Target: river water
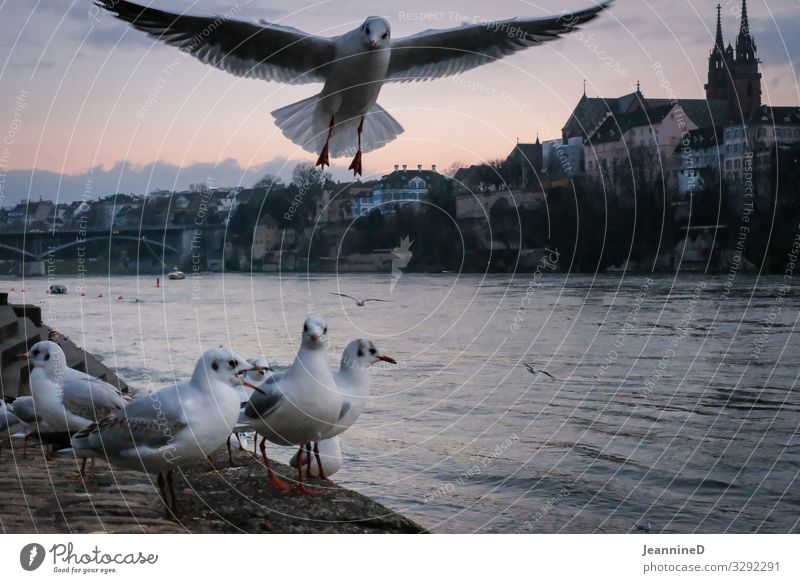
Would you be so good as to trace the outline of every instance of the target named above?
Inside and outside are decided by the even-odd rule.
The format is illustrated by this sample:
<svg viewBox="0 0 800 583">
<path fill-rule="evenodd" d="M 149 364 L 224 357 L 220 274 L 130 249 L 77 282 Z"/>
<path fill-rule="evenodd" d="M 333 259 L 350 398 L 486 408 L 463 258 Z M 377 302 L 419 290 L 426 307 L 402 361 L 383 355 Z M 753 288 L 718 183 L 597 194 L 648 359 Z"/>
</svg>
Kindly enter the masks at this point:
<svg viewBox="0 0 800 583">
<path fill-rule="evenodd" d="M 412 517 L 436 532 L 630 532 L 637 524 L 654 532 L 797 532 L 800 515 L 800 392 L 796 388 L 800 362 L 800 344 L 794 332 L 800 312 L 800 293 L 781 287 L 783 279 L 738 275 L 732 287 L 724 276 L 668 277 L 664 276 L 464 275 L 210 275 L 155 285 L 155 276 L 59 278 L 71 291 L 69 295 L 47 297 L 45 279 L 26 280 L 25 302 L 41 303 L 45 320 L 102 359 L 135 387 L 151 387 L 188 376 L 201 351 L 223 344 L 246 356 L 263 355 L 282 364 L 292 362 L 305 314 L 316 310 L 328 319 L 332 367 L 349 339 L 370 337 L 400 365 L 373 372 L 373 398 L 356 426 L 342 437 L 346 461 L 335 480 Z M 330 294 L 335 291 L 392 300 L 360 307 Z M 557 377 L 530 374 L 522 364 L 527 361 Z M 17 287 L 10 300 L 21 302 L 20 282 L 4 281 L 2 288 Z M 290 449 L 274 448 L 277 458 L 288 459 Z"/>
</svg>

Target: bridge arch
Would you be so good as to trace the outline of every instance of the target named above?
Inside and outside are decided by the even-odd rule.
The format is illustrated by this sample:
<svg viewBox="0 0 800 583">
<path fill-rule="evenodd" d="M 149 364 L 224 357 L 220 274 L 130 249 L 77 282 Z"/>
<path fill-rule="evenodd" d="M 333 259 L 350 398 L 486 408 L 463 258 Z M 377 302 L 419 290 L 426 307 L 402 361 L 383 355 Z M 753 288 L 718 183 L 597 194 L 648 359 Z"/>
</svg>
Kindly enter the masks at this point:
<svg viewBox="0 0 800 583">
<path fill-rule="evenodd" d="M 3 249 L 15 252 L 23 256 L 27 256 L 35 259 L 36 258 L 34 254 L 25 250 L 15 247 L 7 245 L 0 243 L 0 249 Z"/>
<path fill-rule="evenodd" d="M 54 253 L 71 247 L 95 241 L 108 241 L 108 236 L 97 236 L 84 239 L 77 239 L 61 245 L 57 247 L 49 249 L 35 258 L 39 260 L 45 259 L 50 253 Z M 112 240 L 126 240 L 135 241 L 149 245 L 151 244 L 176 253 L 180 254 L 180 250 L 160 241 L 139 237 L 115 235 Z M 34 254 L 27 253 L 33 258 Z"/>
</svg>

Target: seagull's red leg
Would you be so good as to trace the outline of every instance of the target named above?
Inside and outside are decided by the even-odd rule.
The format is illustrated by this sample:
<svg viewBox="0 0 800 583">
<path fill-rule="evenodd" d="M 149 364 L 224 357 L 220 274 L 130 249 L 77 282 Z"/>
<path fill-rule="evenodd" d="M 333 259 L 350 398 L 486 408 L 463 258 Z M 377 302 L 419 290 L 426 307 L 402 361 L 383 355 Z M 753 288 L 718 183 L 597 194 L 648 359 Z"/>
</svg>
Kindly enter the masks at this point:
<svg viewBox="0 0 800 583">
<path fill-rule="evenodd" d="M 362 175 L 362 149 L 361 138 L 363 130 L 363 124 L 364 120 L 363 115 L 362 117 L 357 130 L 358 138 L 358 148 L 356 153 L 348 169 L 354 171 L 354 177 L 357 175 Z"/>
<path fill-rule="evenodd" d="M 27 459 L 27 450 L 28 436 L 25 436 L 23 443 L 23 459 Z"/>
<path fill-rule="evenodd" d="M 317 161 L 315 166 L 320 166 L 323 168 L 326 166 L 330 166 L 329 157 L 329 143 L 334 127 L 334 116 L 332 116 L 330 122 L 327 138 L 322 150 Z"/>
<path fill-rule="evenodd" d="M 321 495 L 322 492 L 307 487 L 304 482 L 303 477 L 303 472 L 302 463 L 303 465 L 302 453 L 305 447 L 301 446 L 298 451 L 296 458 L 298 473 L 298 479 L 297 492 L 301 495 L 307 495 L 312 496 Z"/>
<path fill-rule="evenodd" d="M 307 443 L 304 447 L 306 451 L 306 477 L 310 477 L 311 475 L 312 455 L 311 444 Z"/>
<path fill-rule="evenodd" d="M 260 450 L 266 466 L 269 480 L 272 487 L 280 491 L 288 491 L 292 489 L 288 482 L 277 477 L 272 470 L 271 463 L 266 454 L 266 438 L 262 438 L 260 445 Z"/>
<path fill-rule="evenodd" d="M 330 481 L 326 475 L 324 471 L 321 459 L 318 442 L 314 442 L 314 454 L 317 462 L 318 470 L 318 476 L 321 480 Z"/>
</svg>

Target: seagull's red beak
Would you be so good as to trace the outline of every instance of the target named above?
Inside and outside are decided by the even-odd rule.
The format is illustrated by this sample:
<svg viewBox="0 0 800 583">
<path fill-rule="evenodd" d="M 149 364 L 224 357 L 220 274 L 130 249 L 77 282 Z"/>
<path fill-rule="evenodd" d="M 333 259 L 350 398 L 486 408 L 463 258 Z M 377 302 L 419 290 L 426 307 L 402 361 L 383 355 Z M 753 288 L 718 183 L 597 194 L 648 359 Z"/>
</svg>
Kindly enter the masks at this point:
<svg viewBox="0 0 800 583">
<path fill-rule="evenodd" d="M 396 360 L 389 356 L 383 355 L 381 355 L 377 357 L 379 361 L 382 361 L 387 362 L 393 364 L 397 364 Z"/>
<path fill-rule="evenodd" d="M 22 353 L 24 354 L 19 354 L 14 357 L 14 360 L 28 360 L 29 357 L 27 353 Z"/>
<path fill-rule="evenodd" d="M 240 381 L 242 385 L 260 393 L 266 395 L 266 393 L 258 387 L 246 381 L 242 380 L 240 380 Z"/>
<path fill-rule="evenodd" d="M 377 48 L 378 44 L 379 43 L 375 40 L 370 40 L 369 46 L 371 50 Z"/>
<path fill-rule="evenodd" d="M 238 373 L 237 374 L 239 382 L 244 386 L 249 388 L 262 394 L 266 394 L 257 386 L 250 383 L 239 376 L 247 373 L 253 371 L 264 371 L 271 370 L 269 367 L 255 366 L 249 369 L 243 370 Z"/>
</svg>

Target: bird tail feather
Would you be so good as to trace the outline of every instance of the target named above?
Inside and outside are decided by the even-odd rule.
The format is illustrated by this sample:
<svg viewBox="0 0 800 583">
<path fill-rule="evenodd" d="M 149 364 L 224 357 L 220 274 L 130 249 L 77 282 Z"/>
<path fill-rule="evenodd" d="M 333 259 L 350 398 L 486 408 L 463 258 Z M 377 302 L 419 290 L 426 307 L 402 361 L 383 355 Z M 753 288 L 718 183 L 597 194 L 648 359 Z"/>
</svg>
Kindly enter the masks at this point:
<svg viewBox="0 0 800 583">
<path fill-rule="evenodd" d="M 329 130 L 330 118 L 318 107 L 320 96 L 316 95 L 273 111 L 272 116 L 285 137 L 308 152 L 319 154 L 324 144 Z M 379 105 L 375 104 L 365 116 L 362 137 L 362 149 L 366 152 L 381 148 L 393 140 L 404 131 L 401 125 Z M 358 116 L 343 120 L 336 120 L 329 145 L 330 158 L 353 157 L 357 148 L 357 128 L 362 119 Z"/>
</svg>

